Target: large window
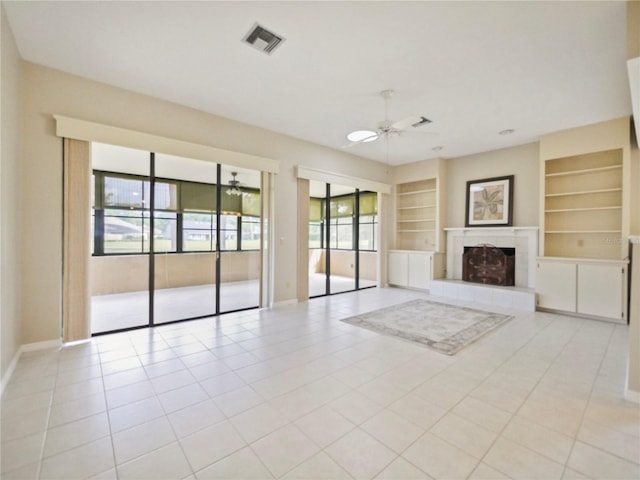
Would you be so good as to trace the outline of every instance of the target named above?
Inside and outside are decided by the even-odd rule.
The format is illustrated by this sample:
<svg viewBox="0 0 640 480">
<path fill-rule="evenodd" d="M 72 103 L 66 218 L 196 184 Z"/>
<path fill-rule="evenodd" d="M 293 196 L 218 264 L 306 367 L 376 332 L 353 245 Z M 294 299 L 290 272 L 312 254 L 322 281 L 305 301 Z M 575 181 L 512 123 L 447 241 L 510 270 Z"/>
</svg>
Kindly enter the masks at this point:
<svg viewBox="0 0 640 480">
<path fill-rule="evenodd" d="M 309 223 L 309 248 L 314 249 L 323 248 L 324 246 L 323 228 L 325 215 L 324 214 L 324 205 L 325 203 L 323 199 L 311 197 L 310 200 Z"/>
<path fill-rule="evenodd" d="M 377 231 L 377 194 L 373 192 L 363 192 L 358 194 L 359 200 L 359 217 L 357 225 L 354 223 L 356 194 L 343 195 L 330 198 L 329 241 L 329 248 L 344 250 L 355 250 L 355 228 L 358 228 L 359 250 L 376 251 L 377 247 L 375 240 Z M 327 220 L 325 210 L 326 203 L 324 199 L 316 198 L 310 198 L 309 227 L 309 248 L 325 248 L 323 233 Z"/>
<path fill-rule="evenodd" d="M 350 194 L 332 198 L 330 200 L 330 230 L 329 239 L 330 243 L 329 247 L 335 249 L 353 250 L 355 248 L 354 241 L 353 221 L 355 214 L 355 194 Z"/>
<path fill-rule="evenodd" d="M 152 235 L 154 240 L 154 251 L 160 253 L 173 252 L 177 253 L 190 252 L 215 251 L 217 244 L 217 185 L 168 179 L 156 179 L 154 195 L 154 227 L 151 233 L 150 210 L 151 200 L 149 179 L 145 177 L 100 171 L 94 171 L 93 226 L 93 255 L 148 254 Z M 241 187 L 240 194 L 228 195 L 229 186 L 221 186 L 220 247 L 221 251 L 258 250 L 260 245 L 260 192 L 256 189 Z"/>
<path fill-rule="evenodd" d="M 375 241 L 378 227 L 377 222 L 377 194 L 373 192 L 362 192 L 359 196 L 359 213 L 360 213 L 358 226 L 359 230 L 359 249 L 362 251 L 377 251 L 377 246 Z"/>
<path fill-rule="evenodd" d="M 183 212 L 182 232 L 183 236 L 183 251 L 187 252 L 192 251 L 211 251 L 215 250 L 216 242 L 216 215 L 211 213 Z"/>
<path fill-rule="evenodd" d="M 114 174 L 108 177 L 96 172 L 94 176 L 95 185 L 94 214 L 94 254 L 105 254 L 141 253 L 149 251 L 149 183 L 144 177 L 126 176 Z"/>
</svg>

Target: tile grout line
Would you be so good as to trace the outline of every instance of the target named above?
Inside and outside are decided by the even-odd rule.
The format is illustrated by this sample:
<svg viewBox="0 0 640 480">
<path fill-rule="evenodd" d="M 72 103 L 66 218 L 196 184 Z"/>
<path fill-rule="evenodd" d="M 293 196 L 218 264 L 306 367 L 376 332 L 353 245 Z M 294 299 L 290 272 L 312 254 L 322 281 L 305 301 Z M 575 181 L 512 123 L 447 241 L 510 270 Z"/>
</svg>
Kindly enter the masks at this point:
<svg viewBox="0 0 640 480">
<path fill-rule="evenodd" d="M 579 426 L 575 436 L 573 440 L 571 448 L 567 457 L 567 461 L 564 468 L 563 475 L 569 467 L 568 462 L 575 447 L 576 442 L 579 442 L 579 435 L 585 420 L 586 414 L 594 392 L 596 382 L 605 360 L 606 356 L 610 349 L 615 332 L 616 325 L 612 325 L 611 331 L 607 342 L 607 346 L 602 355 L 597 371 L 591 384 L 591 386 L 587 400 L 581 414 Z M 629 462 L 629 460 L 618 455 L 584 441 L 584 443 L 595 449 L 624 461 Z"/>
<path fill-rule="evenodd" d="M 516 411 L 512 413 L 494 406 L 495 408 L 509 414 L 510 418 L 501 429 L 497 432 L 496 437 L 472 471 L 470 473 L 468 478 L 472 475 L 481 463 L 484 463 L 485 458 L 501 437 L 503 433 L 525 403 L 535 389 L 540 383 L 557 358 L 559 357 L 566 346 L 575 335 L 575 331 L 565 343 L 559 352 L 549 364 L 534 386 L 531 389 Z M 529 344 L 539 335 L 544 331 L 551 327 L 553 320 L 550 320 L 546 325 L 538 330 L 528 341 L 524 343 L 498 366 L 494 369 L 493 373 L 508 362 L 511 358 L 518 354 L 523 348 Z M 471 390 L 465 397 L 448 410 L 447 413 L 452 413 L 453 408 L 459 404 L 479 387 L 479 385 L 475 389 Z M 510 478 L 508 474 L 488 464 L 486 464 Z M 520 446 L 539 454 L 530 448 L 518 443 Z M 459 449 L 461 448 L 444 439 L 441 439 Z M 467 420 L 476 425 L 478 424 L 470 420 Z M 483 428 L 481 425 L 477 425 Z"/>
<path fill-rule="evenodd" d="M 59 367 L 59 353 L 56 363 L 56 372 L 54 378 L 54 382 L 49 401 L 46 425 L 44 433 L 40 451 L 40 455 L 36 472 L 36 478 L 40 479 L 42 475 L 42 471 L 43 463 L 45 459 L 44 455 L 48 437 L 49 426 L 50 424 L 54 397 L 57 383 L 58 379 Z M 58 352 L 61 352 L 62 346 L 58 347 Z"/>
<path fill-rule="evenodd" d="M 581 330 L 582 326 L 579 325 L 568 340 L 564 344 L 562 348 L 554 358 L 526 397 L 520 406 L 512 415 L 510 419 L 500 432 L 499 436 L 501 436 L 504 431 L 518 413 L 535 390 L 545 377 L 548 372 L 554 364 L 563 353 L 566 348 Z M 518 445 L 546 458 L 551 461 L 559 464 L 560 463 L 542 453 L 536 451 L 521 443 L 516 440 L 511 440 Z M 577 436 L 577 432 L 572 438 L 572 448 L 569 452 L 566 459 L 562 465 L 563 469 L 561 478 L 564 476 L 571 453 Z M 547 427 L 532 420 L 528 420 L 537 425 L 547 429 Z M 490 450 L 489 448 L 483 457 L 483 461 Z M 569 436 L 563 433 L 564 436 Z M 550 322 L 547 327 L 552 323 Z M 495 445 L 495 441 L 492 445 Z"/>
<path fill-rule="evenodd" d="M 108 401 L 107 396 L 107 391 L 106 386 L 104 380 L 104 375 L 102 369 L 102 364 L 101 360 L 99 366 L 100 368 L 101 378 L 107 418 L 107 422 L 109 429 L 109 439 L 111 447 L 111 453 L 113 464 L 113 468 L 115 472 L 116 476 L 116 480 L 119 480 L 120 474 L 118 468 L 118 464 L 116 460 L 115 451 L 115 446 L 113 438 L 113 433 L 111 423 L 110 410 Z M 100 355 L 100 350 L 98 346 L 98 355 Z"/>
</svg>

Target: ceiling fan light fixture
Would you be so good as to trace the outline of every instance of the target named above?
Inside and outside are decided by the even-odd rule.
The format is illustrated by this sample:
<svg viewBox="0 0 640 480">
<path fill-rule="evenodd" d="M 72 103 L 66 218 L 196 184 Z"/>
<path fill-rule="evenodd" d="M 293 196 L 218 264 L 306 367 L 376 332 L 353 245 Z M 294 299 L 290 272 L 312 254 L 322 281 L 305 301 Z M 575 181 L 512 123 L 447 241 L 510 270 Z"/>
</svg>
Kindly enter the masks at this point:
<svg viewBox="0 0 640 480">
<path fill-rule="evenodd" d="M 226 190 L 226 194 L 230 196 L 239 196 L 243 194 L 243 192 L 235 186 L 231 188 Z"/>
<path fill-rule="evenodd" d="M 359 130 L 351 132 L 347 135 L 347 139 L 352 142 L 356 142 L 363 143 L 374 141 L 378 138 L 378 133 L 372 130 Z"/>
</svg>

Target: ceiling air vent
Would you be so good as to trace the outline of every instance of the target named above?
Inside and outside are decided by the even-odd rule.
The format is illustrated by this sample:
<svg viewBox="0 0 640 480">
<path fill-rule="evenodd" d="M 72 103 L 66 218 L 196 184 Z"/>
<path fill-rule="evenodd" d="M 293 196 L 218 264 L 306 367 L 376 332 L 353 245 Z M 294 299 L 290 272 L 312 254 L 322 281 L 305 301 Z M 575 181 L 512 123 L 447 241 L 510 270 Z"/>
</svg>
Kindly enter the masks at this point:
<svg viewBox="0 0 640 480">
<path fill-rule="evenodd" d="M 279 36 L 256 23 L 243 38 L 243 41 L 263 52 L 270 55 L 281 43 L 285 41 L 284 37 Z"/>
</svg>

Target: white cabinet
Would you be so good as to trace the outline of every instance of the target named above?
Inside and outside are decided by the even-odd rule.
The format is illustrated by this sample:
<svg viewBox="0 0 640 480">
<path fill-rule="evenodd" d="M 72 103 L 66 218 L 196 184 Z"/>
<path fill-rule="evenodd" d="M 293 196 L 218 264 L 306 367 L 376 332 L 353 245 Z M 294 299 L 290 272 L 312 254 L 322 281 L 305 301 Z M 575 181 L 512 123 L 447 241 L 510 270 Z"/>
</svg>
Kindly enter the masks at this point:
<svg viewBox="0 0 640 480">
<path fill-rule="evenodd" d="M 393 285 L 406 287 L 408 284 L 409 273 L 408 272 L 408 253 L 404 252 L 389 252 L 388 257 L 388 283 Z"/>
<path fill-rule="evenodd" d="M 420 254 L 413 253 L 409 254 L 408 263 L 408 286 L 420 289 L 429 289 L 432 276 L 432 270 L 433 254 Z"/>
<path fill-rule="evenodd" d="M 619 265 L 597 264 L 582 264 L 578 266 L 577 285 L 577 309 L 578 313 L 610 318 L 626 322 L 626 268 Z"/>
<path fill-rule="evenodd" d="M 537 266 L 536 289 L 536 305 L 541 308 L 573 312 L 576 308 L 576 266 L 575 262 L 547 262 L 539 261 Z"/>
<path fill-rule="evenodd" d="M 444 255 L 436 252 L 421 252 L 413 251 L 391 250 L 388 255 L 388 283 L 392 285 L 420 289 L 430 289 L 431 279 L 438 278 L 442 278 L 444 261 Z"/>
<path fill-rule="evenodd" d="M 554 258 L 546 257 L 538 259 L 536 285 L 536 304 L 538 308 L 579 314 L 621 323 L 627 323 L 627 261 L 581 260 L 566 258 Z"/>
</svg>

